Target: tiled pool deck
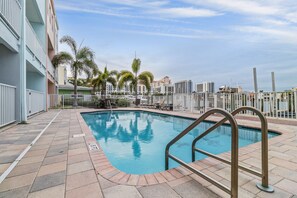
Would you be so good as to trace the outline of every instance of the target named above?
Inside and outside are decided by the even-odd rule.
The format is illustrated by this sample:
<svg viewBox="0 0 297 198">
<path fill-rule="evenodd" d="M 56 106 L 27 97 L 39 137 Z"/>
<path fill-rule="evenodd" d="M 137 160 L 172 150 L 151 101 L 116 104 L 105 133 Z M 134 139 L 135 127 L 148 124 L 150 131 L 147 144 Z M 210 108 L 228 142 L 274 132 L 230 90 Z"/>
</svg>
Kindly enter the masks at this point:
<svg viewBox="0 0 297 198">
<path fill-rule="evenodd" d="M 45 198 L 74 197 L 151 197 L 229 197 L 228 195 L 214 186 L 183 168 L 179 168 L 160 173 L 148 175 L 128 175 L 113 168 L 101 150 L 89 151 L 88 144 L 96 142 L 79 112 L 96 111 L 91 109 L 79 109 L 77 110 L 62 110 L 57 117 L 7 177 L 0 185 L 0 198 L 5 197 L 21 198 L 26 197 L 32 198 L 39 197 Z M 251 174 L 239 172 L 239 197 L 297 197 L 297 121 L 269 119 L 269 129 L 280 131 L 282 135 L 269 140 L 269 170 L 270 182 L 276 190 L 273 194 L 261 192 L 254 186 L 260 180 Z M 61 110 L 53 110 L 41 114 L 29 120 L 29 125 L 16 125 L 0 133 L 0 175 L 4 172 L 19 155 L 54 117 Z M 215 160 L 209 158 L 196 162 L 193 166 L 226 185 L 230 187 L 230 167 Z M 239 160 L 241 164 L 258 169 L 260 168 L 260 142 L 240 149 L 239 154 Z M 259 123 L 252 117 L 239 116 L 238 124 L 254 127 L 258 127 Z M 182 113 L 162 111 L 162 113 L 175 114 L 198 118 L 197 115 Z M 85 137 L 73 137 L 73 135 L 85 133 Z M 211 117 L 212 120 L 218 120 L 220 117 Z M 228 152 L 221 155 L 228 157 Z"/>
</svg>

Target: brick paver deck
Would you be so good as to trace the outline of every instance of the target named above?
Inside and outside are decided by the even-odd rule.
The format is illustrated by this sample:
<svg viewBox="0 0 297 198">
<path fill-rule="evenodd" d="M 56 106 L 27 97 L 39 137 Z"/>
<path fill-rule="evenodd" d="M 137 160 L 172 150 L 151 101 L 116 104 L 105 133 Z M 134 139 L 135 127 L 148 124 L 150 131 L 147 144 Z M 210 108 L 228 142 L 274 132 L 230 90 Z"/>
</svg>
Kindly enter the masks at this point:
<svg viewBox="0 0 297 198">
<path fill-rule="evenodd" d="M 80 115 L 80 111 L 93 111 L 89 109 L 83 110 L 63 110 L 60 114 L 7 177 L 0 185 L 0 198 L 7 197 L 20 198 L 25 197 L 34 198 L 38 197 L 53 198 L 65 197 L 69 198 L 76 197 L 179 197 L 229 197 L 228 195 L 211 184 L 182 167 L 159 173 L 144 175 L 128 175 L 114 168 L 108 161 L 104 154 L 100 151 L 89 151 L 88 143 L 93 142 L 94 138 Z M 240 171 L 239 176 L 239 197 L 292 197 L 297 194 L 297 121 L 290 121 L 290 124 L 286 124 L 287 121 L 272 119 L 269 123 L 269 128 L 283 133 L 282 135 L 269 140 L 269 158 L 270 182 L 276 190 L 273 194 L 261 192 L 254 185 L 260 180 L 254 176 Z M 17 125 L 1 133 L 0 146 L 0 174 L 4 172 L 18 156 L 60 110 L 53 110 L 32 118 L 27 125 Z M 193 166 L 230 187 L 230 167 L 212 159 L 208 158 L 193 163 Z M 258 169 L 260 168 L 260 142 L 240 149 L 239 156 L 240 163 Z M 241 116 L 237 123 L 254 127 L 260 126 L 258 122 L 251 118 Z M 197 115 L 173 112 L 164 112 L 162 113 L 177 114 L 192 117 L 197 117 Z M 73 137 L 77 134 L 85 134 L 85 136 Z M 212 120 L 218 120 L 220 117 L 211 117 Z M 228 157 L 228 152 L 222 155 Z"/>
</svg>

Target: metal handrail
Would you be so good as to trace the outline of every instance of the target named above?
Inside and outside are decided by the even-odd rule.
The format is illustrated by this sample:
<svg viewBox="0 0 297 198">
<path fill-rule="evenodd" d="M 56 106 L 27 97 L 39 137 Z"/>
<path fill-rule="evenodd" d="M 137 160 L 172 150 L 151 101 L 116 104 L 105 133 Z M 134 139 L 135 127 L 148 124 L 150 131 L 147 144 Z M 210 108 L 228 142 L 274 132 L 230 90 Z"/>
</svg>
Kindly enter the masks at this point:
<svg viewBox="0 0 297 198">
<path fill-rule="evenodd" d="M 261 139 L 262 161 L 262 173 L 258 171 L 254 170 L 242 165 L 239 165 L 239 168 L 245 171 L 255 175 L 262 178 L 262 184 L 257 184 L 257 187 L 261 190 L 267 192 L 274 192 L 274 191 L 273 187 L 269 185 L 268 168 L 268 126 L 266 117 L 257 109 L 252 107 L 241 107 L 230 113 L 234 116 L 243 111 L 251 111 L 257 115 L 260 119 L 261 123 L 262 141 Z M 196 161 L 195 160 L 195 151 L 199 152 L 210 157 L 212 157 L 218 160 L 230 165 L 232 163 L 228 160 L 220 157 L 204 151 L 195 147 L 196 143 L 205 136 L 220 126 L 227 121 L 226 117 L 219 122 L 214 125 L 203 133 L 194 139 L 192 143 L 192 162 Z"/>
<path fill-rule="evenodd" d="M 222 109 L 212 109 L 206 112 L 193 123 L 168 143 L 165 150 L 165 169 L 168 170 L 169 166 L 169 158 L 170 158 L 182 165 L 186 168 L 193 172 L 222 190 L 231 195 L 232 198 L 237 198 L 238 196 L 238 128 L 237 123 L 233 116 L 228 112 Z M 170 147 L 180 139 L 187 134 L 194 128 L 208 117 L 213 114 L 216 114 L 214 113 L 218 113 L 224 116 L 229 122 L 231 126 L 232 130 L 232 136 L 231 159 L 231 189 L 219 182 L 208 176 L 202 172 L 189 165 L 185 162 L 170 154 L 169 151 Z"/>
<path fill-rule="evenodd" d="M 113 112 L 112 107 L 111 101 L 109 100 L 107 100 L 108 104 L 109 104 L 110 112 L 112 113 Z"/>
</svg>

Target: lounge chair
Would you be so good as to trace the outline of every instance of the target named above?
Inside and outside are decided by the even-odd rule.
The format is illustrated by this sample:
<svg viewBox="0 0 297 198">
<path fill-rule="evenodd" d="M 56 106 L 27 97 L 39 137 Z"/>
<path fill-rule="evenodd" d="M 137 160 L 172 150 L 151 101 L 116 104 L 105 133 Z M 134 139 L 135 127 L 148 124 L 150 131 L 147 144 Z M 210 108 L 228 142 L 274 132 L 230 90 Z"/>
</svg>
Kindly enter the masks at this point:
<svg viewBox="0 0 297 198">
<path fill-rule="evenodd" d="M 165 104 L 165 99 L 162 99 L 162 101 L 155 104 L 155 108 L 157 109 L 161 109 L 161 111 Z"/>
<path fill-rule="evenodd" d="M 162 107 L 161 106 L 161 110 L 164 110 L 173 111 L 173 104 L 167 104 Z"/>
<path fill-rule="evenodd" d="M 174 106 L 174 109 L 176 109 L 180 110 L 181 107 L 183 107 L 182 104 L 182 102 L 181 102 Z"/>
</svg>

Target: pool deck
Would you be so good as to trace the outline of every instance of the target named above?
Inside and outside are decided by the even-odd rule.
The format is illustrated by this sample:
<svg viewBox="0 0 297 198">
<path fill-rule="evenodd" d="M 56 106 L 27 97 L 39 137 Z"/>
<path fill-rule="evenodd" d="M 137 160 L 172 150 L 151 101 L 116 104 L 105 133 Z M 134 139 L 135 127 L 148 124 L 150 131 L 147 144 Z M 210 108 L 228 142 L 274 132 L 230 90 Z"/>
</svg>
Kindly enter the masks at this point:
<svg viewBox="0 0 297 198">
<path fill-rule="evenodd" d="M 4 130 L 0 131 L 0 175 L 4 173 L 15 161 L 22 152 L 53 119 L 53 121 L 36 142 L 8 175 L 0 185 L 0 198 L 8 197 L 19 198 L 25 197 L 32 198 L 40 197 L 44 198 L 75 197 L 104 197 L 108 198 L 127 197 L 183 197 L 187 198 L 194 197 L 230 197 L 226 193 L 182 167 L 159 173 L 143 175 L 130 175 L 119 171 L 111 165 L 97 143 L 99 150 L 90 150 L 88 145 L 96 143 L 95 139 L 81 116 L 80 112 L 97 111 L 93 109 L 73 109 L 71 110 L 54 110 L 35 116 L 29 120 L 29 124 L 23 125 L 15 125 Z M 265 193 L 257 189 L 255 184 L 260 181 L 257 177 L 239 170 L 239 197 L 292 197 L 297 198 L 297 120 L 275 119 L 269 119 L 269 129 L 283 133 L 269 140 L 269 171 L 270 183 L 275 189 L 274 193 Z M 230 185 L 230 166 L 209 158 L 195 162 L 193 166 L 229 187 Z M 261 164 L 260 142 L 239 149 L 239 162 L 249 167 L 260 170 Z M 237 120 L 239 124 L 252 127 L 259 127 L 259 122 L 253 117 L 240 115 Z M 174 112 L 146 109 L 144 110 L 196 118 L 200 115 L 180 112 Z M 220 120 L 220 117 L 212 116 L 209 120 Z M 230 157 L 229 153 L 225 153 L 220 156 Z"/>
</svg>

